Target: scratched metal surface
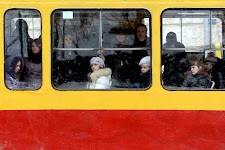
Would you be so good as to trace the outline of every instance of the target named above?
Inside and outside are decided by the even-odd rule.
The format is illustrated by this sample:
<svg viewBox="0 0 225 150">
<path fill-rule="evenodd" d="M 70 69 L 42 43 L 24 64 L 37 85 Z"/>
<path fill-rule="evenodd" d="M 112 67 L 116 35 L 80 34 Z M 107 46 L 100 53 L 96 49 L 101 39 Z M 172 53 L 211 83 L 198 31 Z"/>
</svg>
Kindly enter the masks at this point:
<svg viewBox="0 0 225 150">
<path fill-rule="evenodd" d="M 19 150 L 37 150 L 60 149 L 99 149 L 171 149 L 213 149 L 220 150 L 225 149 L 225 112 L 219 111 L 71 111 L 53 111 L 50 110 L 46 111 L 0 111 L 0 150 L 10 149 Z"/>
</svg>

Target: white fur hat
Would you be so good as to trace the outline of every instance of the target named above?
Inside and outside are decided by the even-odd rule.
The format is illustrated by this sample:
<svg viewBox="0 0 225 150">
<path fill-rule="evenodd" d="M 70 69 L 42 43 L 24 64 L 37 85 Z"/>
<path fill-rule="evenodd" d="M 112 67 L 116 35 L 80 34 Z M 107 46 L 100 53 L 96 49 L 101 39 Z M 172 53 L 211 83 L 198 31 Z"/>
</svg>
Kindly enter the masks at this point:
<svg viewBox="0 0 225 150">
<path fill-rule="evenodd" d="M 144 57 L 140 60 L 139 65 L 140 66 L 144 64 L 145 64 L 149 66 L 150 66 L 150 56 L 146 56 Z"/>
<path fill-rule="evenodd" d="M 103 69 L 105 66 L 105 64 L 103 60 L 99 57 L 92 57 L 90 61 L 90 65 L 93 64 L 97 64 L 101 66 Z"/>
</svg>

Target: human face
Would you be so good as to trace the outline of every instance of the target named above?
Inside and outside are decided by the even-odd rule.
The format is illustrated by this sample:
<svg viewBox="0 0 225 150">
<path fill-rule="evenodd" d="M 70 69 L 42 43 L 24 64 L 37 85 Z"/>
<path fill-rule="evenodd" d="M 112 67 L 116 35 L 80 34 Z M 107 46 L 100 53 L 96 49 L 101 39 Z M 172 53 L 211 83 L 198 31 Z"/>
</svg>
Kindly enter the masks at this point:
<svg viewBox="0 0 225 150">
<path fill-rule="evenodd" d="M 145 64 L 141 65 L 141 71 L 142 75 L 143 73 L 147 73 L 150 69 L 151 68 L 147 65 L 143 65 Z"/>
<path fill-rule="evenodd" d="M 102 68 L 101 67 L 99 64 L 92 63 L 94 64 L 91 64 L 91 68 L 93 72 Z"/>
<path fill-rule="evenodd" d="M 117 34 L 116 37 L 117 41 L 122 42 L 125 40 L 125 35 L 121 33 L 119 34 Z"/>
<path fill-rule="evenodd" d="M 19 61 L 16 65 L 15 69 L 15 73 L 18 74 L 20 70 L 21 65 L 21 61 Z"/>
<path fill-rule="evenodd" d="M 34 41 L 32 44 L 32 51 L 35 55 L 36 54 L 40 52 L 40 48 L 38 46 Z"/>
<path fill-rule="evenodd" d="M 83 25 L 82 28 L 84 35 L 88 35 L 90 31 L 88 30 L 90 30 L 88 25 Z"/>
<path fill-rule="evenodd" d="M 209 62 L 205 63 L 206 66 L 209 71 L 211 71 L 213 67 L 214 66 L 210 63 Z"/>
<path fill-rule="evenodd" d="M 72 45 L 72 39 L 71 35 L 66 35 L 64 38 L 64 47 L 66 48 L 70 48 Z"/>
<path fill-rule="evenodd" d="M 197 67 L 199 66 L 194 65 L 192 66 L 191 67 L 191 72 L 193 75 L 197 74 L 197 73 L 201 68 L 201 66 Z"/>
<path fill-rule="evenodd" d="M 140 41 L 144 41 L 146 37 L 147 33 L 147 31 L 145 27 L 140 26 L 138 27 L 137 28 L 137 33 L 136 33 L 139 40 Z"/>
</svg>

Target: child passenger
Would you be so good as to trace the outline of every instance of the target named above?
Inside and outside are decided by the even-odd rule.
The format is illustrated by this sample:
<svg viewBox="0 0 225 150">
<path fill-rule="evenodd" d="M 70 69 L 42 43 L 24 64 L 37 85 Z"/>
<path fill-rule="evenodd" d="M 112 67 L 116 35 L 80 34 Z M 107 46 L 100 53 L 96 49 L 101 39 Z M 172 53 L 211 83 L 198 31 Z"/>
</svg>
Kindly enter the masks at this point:
<svg viewBox="0 0 225 150">
<path fill-rule="evenodd" d="M 209 75 L 207 72 L 207 70 L 205 66 L 199 61 L 191 61 L 190 66 L 191 64 L 191 76 L 186 79 L 183 84 L 186 87 L 195 87 L 206 88 L 210 88 L 210 82 L 211 84 L 210 80 Z"/>
<path fill-rule="evenodd" d="M 22 57 L 18 56 L 10 56 L 6 58 L 5 63 L 5 83 L 8 88 L 15 87 L 13 86 L 17 86 L 19 85 L 20 73 L 21 66 L 22 62 Z"/>
<path fill-rule="evenodd" d="M 141 71 L 140 76 L 138 79 L 138 83 L 135 83 L 135 88 L 146 88 L 150 85 L 151 75 L 150 60 L 150 56 L 146 56 L 144 57 L 140 60 L 139 65 L 141 67 Z"/>
<path fill-rule="evenodd" d="M 112 83 L 111 78 L 111 76 L 112 72 L 110 68 L 105 68 L 105 65 L 103 60 L 99 57 L 92 57 L 90 61 L 90 64 L 92 72 L 88 74 L 88 79 L 89 77 L 90 82 L 88 82 L 87 87 L 89 89 L 109 89 Z"/>
</svg>

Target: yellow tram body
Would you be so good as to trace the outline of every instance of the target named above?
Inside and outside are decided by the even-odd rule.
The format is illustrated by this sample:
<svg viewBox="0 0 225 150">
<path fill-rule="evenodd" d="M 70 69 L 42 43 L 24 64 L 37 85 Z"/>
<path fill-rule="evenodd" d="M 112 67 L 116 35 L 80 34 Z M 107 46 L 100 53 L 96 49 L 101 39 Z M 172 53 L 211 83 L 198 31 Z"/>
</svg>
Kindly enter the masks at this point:
<svg viewBox="0 0 225 150">
<path fill-rule="evenodd" d="M 161 61 L 161 24 L 161 18 L 163 12 L 171 8 L 184 8 L 191 9 L 195 8 L 200 10 L 202 9 L 221 8 L 221 9 L 225 7 L 225 3 L 219 0 L 199 1 L 194 0 L 188 1 L 158 0 L 159 1 L 151 0 L 138 1 L 134 0 L 95 0 L 81 1 L 76 0 L 72 1 L 68 0 L 47 0 L 17 0 L 11 1 L 1 0 L 0 11 L 1 16 L 0 23 L 0 33 L 1 37 L 0 44 L 0 49 L 2 49 L 0 56 L 0 63 L 2 67 L 0 67 L 0 96 L 1 110 L 225 110 L 225 100 L 224 102 L 225 92 L 222 90 L 205 90 L 201 91 L 187 90 L 167 90 L 162 86 Z M 87 9 L 144 9 L 150 12 L 151 16 L 151 22 L 150 26 L 151 30 L 152 50 L 152 84 L 149 89 L 143 90 L 126 89 L 122 90 L 58 90 L 53 87 L 51 81 L 51 21 L 52 13 L 58 9 L 69 9 L 73 10 L 80 9 L 80 10 Z M 42 54 L 42 85 L 40 89 L 36 90 L 9 90 L 4 83 L 4 16 L 6 11 L 11 9 L 34 9 L 39 11 L 41 16 Z M 221 50 L 215 54 L 221 58 L 222 57 Z"/>
</svg>

